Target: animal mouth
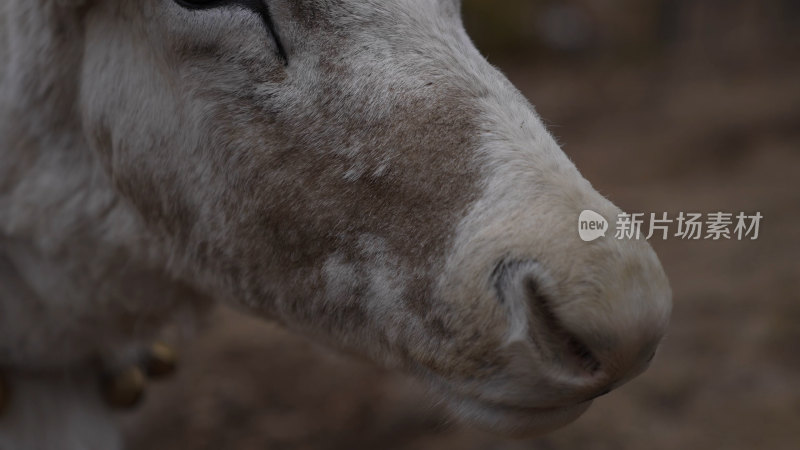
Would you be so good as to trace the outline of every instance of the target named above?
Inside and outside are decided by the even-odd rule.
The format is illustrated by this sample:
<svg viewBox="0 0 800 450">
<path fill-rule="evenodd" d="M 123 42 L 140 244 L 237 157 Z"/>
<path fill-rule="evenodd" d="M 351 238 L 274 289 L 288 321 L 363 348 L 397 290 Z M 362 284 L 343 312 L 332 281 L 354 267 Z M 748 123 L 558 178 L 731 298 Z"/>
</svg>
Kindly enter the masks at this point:
<svg viewBox="0 0 800 450">
<path fill-rule="evenodd" d="M 460 392 L 449 385 L 440 381 L 435 384 L 450 410 L 458 418 L 479 427 L 501 434 L 519 437 L 530 437 L 544 434 L 569 424 L 581 416 L 593 404 L 593 397 L 573 404 L 538 406 L 488 399 L 475 393 Z"/>
<path fill-rule="evenodd" d="M 451 401 L 457 414 L 464 419 L 480 427 L 484 427 L 496 432 L 519 437 L 530 437 L 544 434 L 564 426 L 578 419 L 592 405 L 592 400 L 569 405 L 549 407 L 535 407 L 487 401 L 470 397 L 463 397 L 458 399 Z"/>
</svg>

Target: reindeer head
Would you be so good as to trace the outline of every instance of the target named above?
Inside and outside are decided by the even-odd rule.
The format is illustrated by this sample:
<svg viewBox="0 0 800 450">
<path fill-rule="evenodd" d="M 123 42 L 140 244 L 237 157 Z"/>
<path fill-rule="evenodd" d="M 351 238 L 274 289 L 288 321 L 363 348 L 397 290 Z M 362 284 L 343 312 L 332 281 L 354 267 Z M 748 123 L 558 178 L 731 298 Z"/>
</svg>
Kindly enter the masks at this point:
<svg viewBox="0 0 800 450">
<path fill-rule="evenodd" d="M 596 192 L 565 156 L 521 94 L 480 56 L 463 30 L 457 0 L 95 0 L 82 5 L 81 82 L 78 101 L 84 133 L 118 192 L 134 207 L 169 252 L 169 269 L 195 286 L 338 347 L 353 350 L 383 364 L 404 369 L 431 382 L 460 416 L 504 432 L 540 432 L 570 422 L 584 411 L 593 399 L 643 371 L 665 330 L 670 310 L 670 290 L 659 261 L 647 243 L 604 238 L 588 244 L 577 237 L 578 215 L 587 208 L 615 218 L 619 210 Z"/>
</svg>

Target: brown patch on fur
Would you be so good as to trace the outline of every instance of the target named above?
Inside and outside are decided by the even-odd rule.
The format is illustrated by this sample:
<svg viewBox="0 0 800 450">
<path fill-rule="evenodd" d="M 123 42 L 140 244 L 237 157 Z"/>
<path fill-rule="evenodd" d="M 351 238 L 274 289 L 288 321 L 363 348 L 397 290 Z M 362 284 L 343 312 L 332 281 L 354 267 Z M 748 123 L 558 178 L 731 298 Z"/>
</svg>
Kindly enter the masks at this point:
<svg viewBox="0 0 800 450">
<path fill-rule="evenodd" d="M 222 149 L 227 141 L 242 141 L 242 127 L 276 140 L 275 129 L 293 137 L 285 147 L 250 148 L 210 155 L 220 185 L 225 187 L 214 208 L 216 216 L 202 226 L 221 233 L 201 242 L 189 243 L 190 260 L 203 265 L 206 271 L 226 277 L 225 285 L 234 288 L 247 302 L 299 323 L 313 322 L 319 330 L 330 330 L 350 342 L 363 333 L 381 334 L 381 324 L 371 323 L 362 308 L 353 307 L 346 298 L 330 304 L 321 298 L 326 286 L 319 273 L 326 260 L 336 252 L 344 254 L 346 262 L 362 269 L 373 264 L 369 256 L 357 251 L 359 237 L 370 233 L 387 243 L 387 251 L 411 271 L 403 286 L 402 306 L 422 322 L 448 314 L 435 302 L 433 290 L 458 222 L 477 194 L 479 170 L 473 158 L 477 144 L 477 113 L 469 98 L 447 83 L 428 87 L 424 93 L 405 92 L 405 100 L 391 106 L 393 112 L 365 124 L 360 118 L 374 115 L 367 109 L 370 92 L 356 93 L 344 91 L 337 81 L 346 78 L 349 67 L 339 64 L 334 54 L 320 62 L 326 74 L 317 90 L 326 94 L 315 107 L 315 121 L 309 122 L 277 112 L 230 109 L 222 103 L 209 117 L 227 117 L 215 130 Z M 454 331 L 434 326 L 432 336 L 438 341 L 452 340 Z M 231 116 L 264 117 L 263 124 L 231 120 Z M 334 139 L 315 140 L 317 136 L 327 136 L 325 129 L 333 126 L 341 129 Z M 188 235 L 188 231 L 169 228 L 174 236 Z M 255 288 L 266 281 L 276 288 Z M 355 167 L 359 173 L 355 177 L 346 175 Z M 192 228 L 187 221 L 175 225 Z"/>
</svg>

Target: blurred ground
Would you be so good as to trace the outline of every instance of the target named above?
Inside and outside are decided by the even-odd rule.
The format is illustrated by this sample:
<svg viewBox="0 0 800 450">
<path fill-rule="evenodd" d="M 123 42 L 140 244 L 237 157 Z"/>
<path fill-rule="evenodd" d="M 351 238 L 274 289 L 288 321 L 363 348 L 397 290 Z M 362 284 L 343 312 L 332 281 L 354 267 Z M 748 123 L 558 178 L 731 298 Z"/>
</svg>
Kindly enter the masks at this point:
<svg viewBox="0 0 800 450">
<path fill-rule="evenodd" d="M 663 13 L 681 2 L 629 2 L 531 2 L 533 11 L 578 27 L 571 39 L 542 37 L 547 24 L 512 37 L 525 43 L 504 54 L 488 30 L 475 30 L 479 44 L 529 98 L 588 180 L 625 210 L 646 212 L 711 211 L 763 213 L 761 235 L 758 241 L 652 241 L 673 284 L 675 307 L 671 328 L 651 368 L 644 375 L 610 395 L 599 399 L 585 416 L 567 428 L 541 438 L 525 441 L 506 440 L 449 422 L 421 387 L 411 381 L 323 348 L 271 326 L 223 310 L 209 331 L 184 347 L 182 371 L 173 380 L 155 386 L 141 411 L 124 418 L 131 449 L 542 449 L 800 449 L 800 117 L 800 63 L 796 36 L 785 35 L 784 20 L 798 28 L 792 2 L 696 1 L 694 10 Z M 547 6 L 618 5 L 618 14 L 585 8 L 553 13 Z M 478 0 L 467 1 L 468 24 L 493 10 Z M 711 13 L 721 4 L 729 5 L 718 17 Z M 622 24 L 602 18 L 625 16 Z M 641 35 L 646 43 L 627 43 Z M 527 4 L 508 0 L 511 8 Z"/>
</svg>

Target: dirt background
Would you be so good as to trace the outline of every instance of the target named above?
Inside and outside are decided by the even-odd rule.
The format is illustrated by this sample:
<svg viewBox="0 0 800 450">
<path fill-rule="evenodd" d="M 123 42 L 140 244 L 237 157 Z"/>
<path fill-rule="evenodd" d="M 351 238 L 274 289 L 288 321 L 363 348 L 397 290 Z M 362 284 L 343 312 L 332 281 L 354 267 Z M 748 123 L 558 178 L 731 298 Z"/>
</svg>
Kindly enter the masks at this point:
<svg viewBox="0 0 800 450">
<path fill-rule="evenodd" d="M 183 345 L 182 369 L 172 380 L 153 386 L 141 410 L 123 418 L 131 450 L 188 449 L 782 449 L 800 449 L 800 75 L 800 1 L 695 0 L 507 1 L 467 0 L 466 21 L 479 46 L 529 98 L 586 177 L 624 210 L 642 212 L 761 212 L 764 216 L 758 241 L 652 241 L 672 282 L 675 306 L 671 328 L 649 372 L 598 402 L 579 421 L 557 432 L 531 440 L 508 440 L 452 422 L 416 382 L 342 355 L 271 326 L 221 310 L 206 332 Z"/>
</svg>

